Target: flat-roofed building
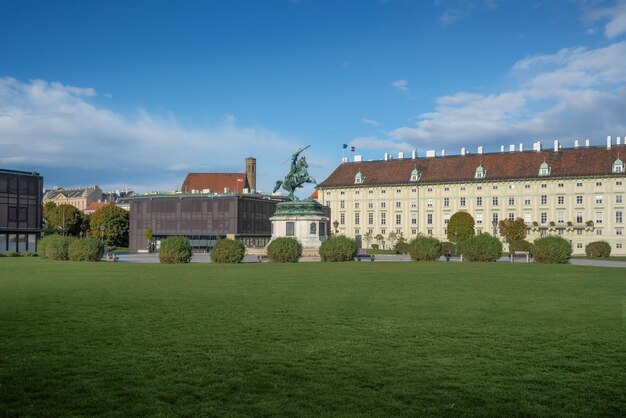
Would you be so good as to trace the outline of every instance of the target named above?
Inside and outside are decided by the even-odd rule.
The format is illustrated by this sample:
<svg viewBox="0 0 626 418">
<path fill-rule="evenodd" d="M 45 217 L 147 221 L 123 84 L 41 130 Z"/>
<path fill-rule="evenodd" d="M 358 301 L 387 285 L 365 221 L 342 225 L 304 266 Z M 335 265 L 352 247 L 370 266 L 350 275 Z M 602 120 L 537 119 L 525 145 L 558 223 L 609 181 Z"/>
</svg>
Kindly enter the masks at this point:
<svg viewBox="0 0 626 418">
<path fill-rule="evenodd" d="M 0 253 L 11 252 L 21 253 L 28 252 L 35 252 L 37 248 L 37 243 L 42 231 L 43 217 L 42 197 L 43 191 L 43 177 L 35 172 L 29 172 L 0 169 Z"/>
<path fill-rule="evenodd" d="M 357 156 L 354 162 L 343 161 L 328 178 L 320 184 L 318 200 L 329 207 L 338 226 L 338 234 L 369 236 L 382 235 L 388 247 L 390 232 L 410 240 L 421 234 L 447 241 L 447 225 L 454 212 L 465 211 L 474 216 L 476 233 L 486 232 L 498 236 L 497 221 L 507 218 L 523 218 L 527 225 L 528 241 L 549 234 L 559 235 L 571 242 L 575 254 L 584 254 L 585 245 L 593 241 L 606 240 L 612 246 L 612 255 L 626 255 L 624 231 L 624 220 L 626 197 L 626 175 L 623 160 L 626 150 L 618 137 L 617 144 L 608 139 L 606 147 L 579 146 L 578 140 L 574 148 L 563 148 L 556 142 L 553 149 L 542 150 L 537 142 L 532 151 L 521 151 L 522 147 L 496 153 L 482 153 L 482 146 L 475 155 L 462 150 L 461 155 L 439 156 L 433 151 L 426 153 L 431 157 L 417 158 L 415 151 L 409 158 L 401 154 L 396 160 L 386 153 L 384 160 L 363 161 Z M 363 239 L 370 246 L 377 241 L 373 239 Z"/>
<path fill-rule="evenodd" d="M 268 244 L 272 234 L 270 218 L 276 210 L 276 204 L 287 199 L 280 196 L 270 196 L 254 194 L 229 194 L 174 193 L 170 194 L 157 194 L 137 195 L 121 200 L 130 204 L 130 221 L 129 242 L 130 248 L 136 250 L 145 249 L 147 245 L 146 232 L 151 227 L 154 241 L 158 243 L 161 239 L 171 236 L 185 236 L 189 238 L 195 251 L 209 251 L 218 239 L 230 237 L 242 240 L 247 247 L 261 248 Z"/>
</svg>

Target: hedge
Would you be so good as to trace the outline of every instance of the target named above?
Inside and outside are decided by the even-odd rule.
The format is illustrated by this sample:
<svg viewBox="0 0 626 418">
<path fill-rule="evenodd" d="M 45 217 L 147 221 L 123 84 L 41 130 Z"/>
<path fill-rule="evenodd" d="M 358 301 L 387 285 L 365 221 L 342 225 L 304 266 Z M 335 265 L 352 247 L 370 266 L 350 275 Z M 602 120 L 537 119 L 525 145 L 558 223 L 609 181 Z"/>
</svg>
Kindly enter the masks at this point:
<svg viewBox="0 0 626 418">
<path fill-rule="evenodd" d="M 358 249 L 354 240 L 342 235 L 329 237 L 320 247 L 319 250 L 321 261 L 326 262 L 344 262 L 353 260 L 357 253 Z"/>
<path fill-rule="evenodd" d="M 161 263 L 170 264 L 189 263 L 192 256 L 192 248 L 188 238 L 181 236 L 171 236 L 161 241 L 159 252 L 159 259 Z"/>
<path fill-rule="evenodd" d="M 572 247 L 569 241 L 566 240 L 559 236 L 555 236 L 551 235 L 536 239 L 534 242 L 534 251 L 533 256 L 535 261 L 541 263 L 557 263 L 564 264 L 568 262 L 572 253 Z"/>
<path fill-rule="evenodd" d="M 482 234 L 470 237 L 460 243 L 460 250 L 463 255 L 463 259 L 467 261 L 480 262 L 493 262 L 502 256 L 502 243 L 498 238 L 487 234 Z"/>
<path fill-rule="evenodd" d="M 611 252 L 611 248 L 610 244 L 606 241 L 596 241 L 590 243 L 586 245 L 585 250 L 586 255 L 590 257 L 599 258 L 608 258 Z"/>
<path fill-rule="evenodd" d="M 521 251 L 528 252 L 532 254 L 534 251 L 533 245 L 531 242 L 524 240 L 514 240 L 509 243 L 509 253 L 513 254 L 513 253 L 517 251 Z"/>
<path fill-rule="evenodd" d="M 212 261 L 218 263 L 240 263 L 243 259 L 245 255 L 245 245 L 240 240 L 222 239 L 217 241 L 210 254 Z"/>
<path fill-rule="evenodd" d="M 104 244 L 98 239 L 89 237 L 82 239 L 77 239 L 71 242 L 68 247 L 68 258 L 73 261 L 93 261 L 91 262 L 99 261 L 102 257 L 104 253 Z"/>
<path fill-rule="evenodd" d="M 54 260 L 68 260 L 69 257 L 68 252 L 69 245 L 78 238 L 73 237 L 54 234 L 55 235 L 47 235 L 39 241 L 38 250 L 39 255 L 43 258 Z"/>
<path fill-rule="evenodd" d="M 409 247 L 409 254 L 414 261 L 433 261 L 438 259 L 443 253 L 443 245 L 439 240 L 433 237 L 419 236 L 410 242 Z"/>
<path fill-rule="evenodd" d="M 298 262 L 298 261 L 302 255 L 302 245 L 298 240 L 293 238 L 282 237 L 274 240 L 268 245 L 267 250 L 268 256 L 272 262 L 286 263 L 287 262 Z"/>
</svg>

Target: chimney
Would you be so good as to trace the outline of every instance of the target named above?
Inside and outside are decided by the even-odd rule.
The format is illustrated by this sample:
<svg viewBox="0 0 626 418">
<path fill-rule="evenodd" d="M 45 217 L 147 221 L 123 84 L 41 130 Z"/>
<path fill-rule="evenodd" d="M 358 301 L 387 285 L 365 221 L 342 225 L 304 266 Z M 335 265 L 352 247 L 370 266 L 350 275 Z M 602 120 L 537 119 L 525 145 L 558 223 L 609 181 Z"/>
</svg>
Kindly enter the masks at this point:
<svg viewBox="0 0 626 418">
<path fill-rule="evenodd" d="M 515 152 L 515 145 L 513 144 L 512 143 L 509 147 L 509 152 Z"/>
<path fill-rule="evenodd" d="M 483 150 L 484 150 L 483 146 L 479 146 L 477 150 L 478 155 L 479 154 L 483 154 Z"/>
<path fill-rule="evenodd" d="M 540 152 L 542 148 L 541 142 L 540 141 L 536 141 L 538 142 L 533 143 L 533 151 Z"/>
<path fill-rule="evenodd" d="M 519 152 L 523 152 L 524 149 L 523 144 L 524 143 L 520 143 L 519 146 Z"/>
<path fill-rule="evenodd" d="M 577 148 L 575 149 L 579 148 L 579 141 L 577 138 L 574 142 L 574 148 Z"/>
<path fill-rule="evenodd" d="M 587 139 L 585 141 L 585 147 L 589 147 L 590 145 L 590 141 L 591 140 Z"/>
<path fill-rule="evenodd" d="M 611 136 L 607 136 L 607 149 L 609 149 L 610 151 L 611 147 Z"/>
<path fill-rule="evenodd" d="M 361 162 L 362 160 L 362 156 L 360 155 L 355 155 L 354 158 L 354 162 Z"/>
<path fill-rule="evenodd" d="M 434 150 L 427 150 L 426 153 L 426 157 L 429 158 L 436 157 L 436 151 Z"/>
<path fill-rule="evenodd" d="M 616 145 L 619 145 L 617 146 L 621 145 L 621 139 L 622 138 L 618 137 L 616 139 Z M 625 140 L 626 142 L 626 137 Z"/>
<path fill-rule="evenodd" d="M 505 149 L 504 145 L 501 145 L 500 148 L 500 152 L 503 153 Z"/>
<path fill-rule="evenodd" d="M 462 147 L 461 150 L 461 155 L 464 156 L 466 152 L 466 148 L 464 147 Z"/>
<path fill-rule="evenodd" d="M 412 159 L 416 159 L 417 157 L 417 150 L 412 150 Z"/>
<path fill-rule="evenodd" d="M 245 161 L 245 182 L 244 187 L 248 188 L 252 191 L 256 191 L 256 159 L 252 157 L 248 157 Z"/>
<path fill-rule="evenodd" d="M 441 156 L 445 156 L 445 151 L 443 148 L 441 151 Z"/>
<path fill-rule="evenodd" d="M 398 152 L 398 159 L 404 159 L 404 152 Z"/>
<path fill-rule="evenodd" d="M 554 140 L 554 152 L 558 152 L 559 150 L 559 142 L 558 140 Z"/>
</svg>

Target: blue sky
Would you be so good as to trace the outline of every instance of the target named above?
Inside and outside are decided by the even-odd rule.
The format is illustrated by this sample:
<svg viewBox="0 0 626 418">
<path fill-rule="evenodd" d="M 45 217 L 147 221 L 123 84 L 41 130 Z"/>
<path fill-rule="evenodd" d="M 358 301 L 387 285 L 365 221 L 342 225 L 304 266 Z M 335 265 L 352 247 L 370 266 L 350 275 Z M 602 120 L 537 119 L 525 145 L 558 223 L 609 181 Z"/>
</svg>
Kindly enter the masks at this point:
<svg viewBox="0 0 626 418">
<path fill-rule="evenodd" d="M 457 155 L 462 147 L 495 151 L 502 145 L 523 143 L 528 148 L 539 139 L 547 146 L 556 138 L 570 147 L 575 139 L 590 139 L 593 144 L 603 144 L 607 135 L 626 136 L 626 1 L 407 0 L 103 1 L 0 1 L 0 167 L 41 171 L 48 187 L 96 184 L 107 190 L 128 187 L 143 191 L 179 188 L 187 171 L 242 171 L 245 156 L 258 158 L 259 188 L 268 192 L 275 180 L 285 174 L 287 157 L 298 147 L 310 144 L 307 156 L 313 174 L 320 182 L 340 163 L 343 142 L 355 146 L 364 159 L 380 159 L 385 152 L 444 150 Z"/>
</svg>

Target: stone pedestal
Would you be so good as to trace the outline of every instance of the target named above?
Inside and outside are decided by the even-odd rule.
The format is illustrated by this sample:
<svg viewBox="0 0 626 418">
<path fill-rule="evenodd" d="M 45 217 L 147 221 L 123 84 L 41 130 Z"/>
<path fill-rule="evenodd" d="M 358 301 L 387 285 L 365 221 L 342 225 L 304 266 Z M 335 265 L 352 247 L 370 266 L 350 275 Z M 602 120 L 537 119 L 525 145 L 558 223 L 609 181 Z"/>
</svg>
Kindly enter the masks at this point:
<svg viewBox="0 0 626 418">
<path fill-rule="evenodd" d="M 326 240 L 329 226 L 329 219 L 324 215 L 323 206 L 316 201 L 307 199 L 302 201 L 291 201 L 278 203 L 275 214 L 270 219 L 272 223 L 272 240 L 281 237 L 287 237 L 296 238 L 302 245 L 304 249 L 318 249 L 322 243 Z"/>
</svg>

